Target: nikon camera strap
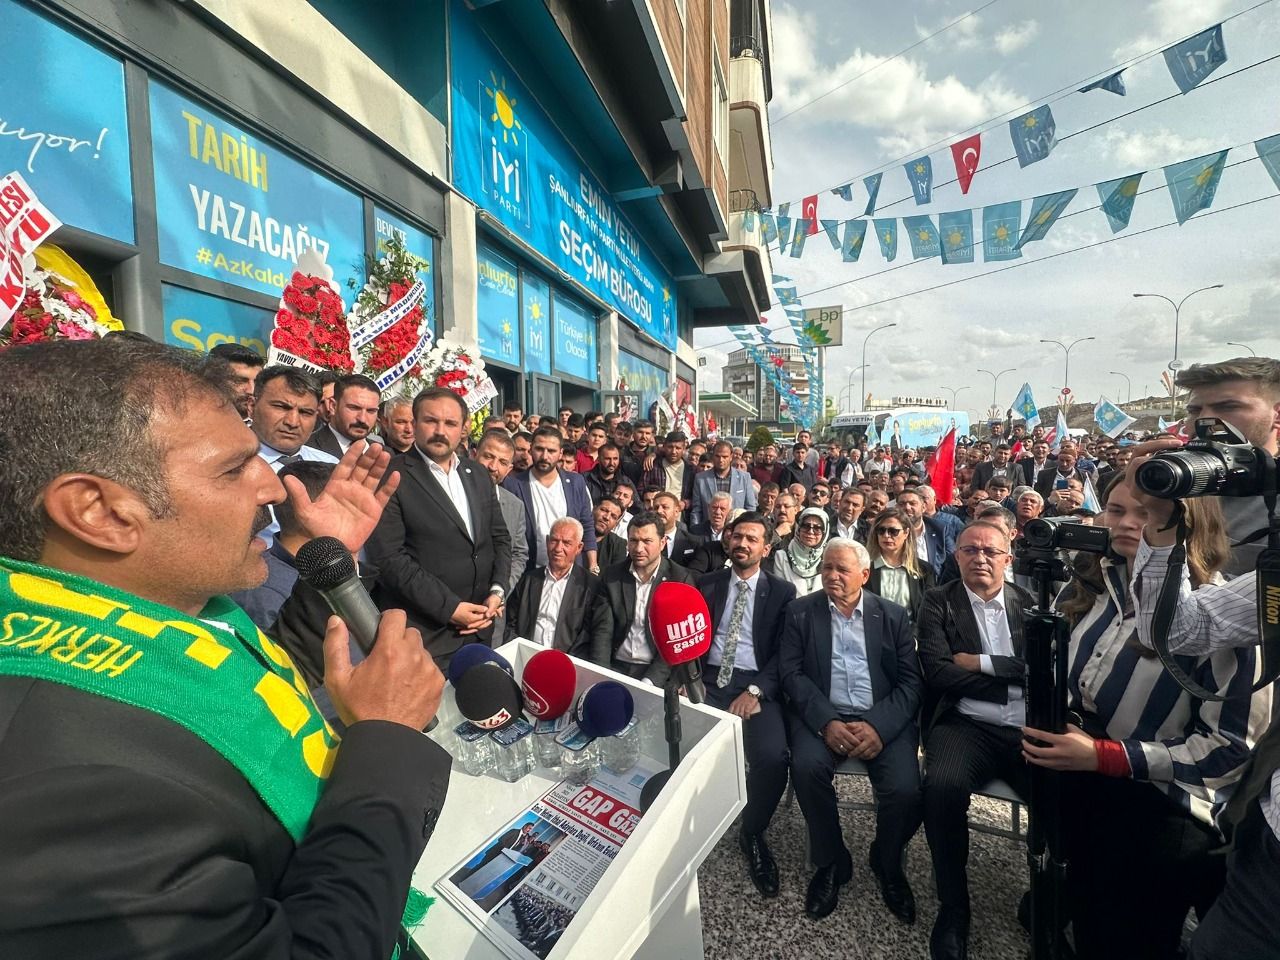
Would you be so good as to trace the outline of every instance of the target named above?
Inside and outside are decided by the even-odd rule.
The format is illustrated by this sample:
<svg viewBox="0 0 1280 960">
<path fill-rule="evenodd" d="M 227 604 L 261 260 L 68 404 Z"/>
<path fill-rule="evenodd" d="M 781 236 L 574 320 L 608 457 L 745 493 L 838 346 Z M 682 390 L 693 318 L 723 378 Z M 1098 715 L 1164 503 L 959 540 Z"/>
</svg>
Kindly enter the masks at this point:
<svg viewBox="0 0 1280 960">
<path fill-rule="evenodd" d="M 1275 515 L 1276 498 L 1274 494 L 1263 497 L 1268 513 L 1268 526 L 1243 539 L 1238 545 L 1245 545 L 1266 537 L 1269 545 L 1260 553 L 1256 569 L 1258 632 L 1260 639 L 1260 675 L 1253 687 L 1254 692 L 1264 688 L 1280 677 L 1280 520 Z M 1177 518 L 1177 541 L 1171 552 L 1167 572 L 1159 594 L 1153 621 L 1153 646 L 1166 670 L 1191 696 L 1204 701 L 1224 701 L 1225 697 L 1202 687 L 1184 671 L 1168 648 L 1168 639 L 1177 605 L 1186 558 L 1187 527 L 1180 503 Z"/>
</svg>

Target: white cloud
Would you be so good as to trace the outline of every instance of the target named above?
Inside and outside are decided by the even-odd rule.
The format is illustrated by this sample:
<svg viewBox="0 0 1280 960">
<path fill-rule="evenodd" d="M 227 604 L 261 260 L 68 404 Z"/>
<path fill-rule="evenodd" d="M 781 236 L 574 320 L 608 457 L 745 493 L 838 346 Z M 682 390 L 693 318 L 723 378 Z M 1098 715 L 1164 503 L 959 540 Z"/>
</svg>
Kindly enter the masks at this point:
<svg viewBox="0 0 1280 960">
<path fill-rule="evenodd" d="M 917 20 L 914 25 L 918 39 L 929 37 L 950 24 L 953 24 L 935 39 L 940 42 L 944 41 L 948 48 L 956 51 L 974 49 L 980 42 L 979 30 L 981 25 L 981 17 L 974 15 L 955 22 L 956 18 L 949 17 L 930 25 L 923 25 Z"/>
<path fill-rule="evenodd" d="M 1103 138 L 1103 148 L 1109 156 L 1119 161 L 1132 171 L 1144 170 L 1203 155 L 1214 150 L 1214 141 L 1200 137 L 1187 137 L 1164 128 L 1147 132 L 1112 130 L 1107 131 Z"/>
<path fill-rule="evenodd" d="M 1038 22 L 1033 19 L 1016 24 L 1010 24 L 998 32 L 994 38 L 994 46 L 1000 53 L 1007 56 L 1025 47 L 1038 35 L 1039 27 Z"/>
<path fill-rule="evenodd" d="M 793 126 L 829 123 L 892 131 L 879 138 L 883 149 L 906 151 L 952 134 L 1019 106 L 1028 98 L 1009 89 L 994 77 L 972 87 L 952 75 L 932 79 L 925 64 L 907 57 L 893 60 L 857 48 L 838 64 L 824 63 L 818 47 L 822 26 L 815 14 L 803 14 L 787 3 L 774 9 L 773 114 L 778 118 L 827 93 L 792 120 L 775 120 L 776 136 L 797 134 Z M 834 90 L 839 84 L 854 77 L 860 78 Z"/>
<path fill-rule="evenodd" d="M 1220 22 L 1233 4 L 1232 0 L 1153 0 L 1147 6 L 1144 18 L 1150 29 L 1115 50 L 1117 63 L 1147 53 L 1155 48 L 1167 46 L 1187 36 L 1208 28 Z"/>
</svg>

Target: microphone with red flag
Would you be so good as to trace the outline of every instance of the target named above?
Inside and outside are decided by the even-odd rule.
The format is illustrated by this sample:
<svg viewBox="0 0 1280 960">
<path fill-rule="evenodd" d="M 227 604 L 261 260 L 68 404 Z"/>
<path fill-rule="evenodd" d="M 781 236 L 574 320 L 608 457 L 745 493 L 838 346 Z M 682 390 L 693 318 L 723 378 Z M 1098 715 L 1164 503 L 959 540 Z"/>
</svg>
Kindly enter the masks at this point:
<svg viewBox="0 0 1280 960">
<path fill-rule="evenodd" d="M 699 661 L 710 649 L 712 637 L 711 617 L 706 601 L 698 589 L 690 584 L 665 580 L 654 588 L 649 605 L 648 620 L 652 640 L 662 659 L 672 668 L 670 684 L 678 688 L 683 686 L 689 699 L 696 704 L 704 701 L 704 690 L 701 683 Z"/>
</svg>

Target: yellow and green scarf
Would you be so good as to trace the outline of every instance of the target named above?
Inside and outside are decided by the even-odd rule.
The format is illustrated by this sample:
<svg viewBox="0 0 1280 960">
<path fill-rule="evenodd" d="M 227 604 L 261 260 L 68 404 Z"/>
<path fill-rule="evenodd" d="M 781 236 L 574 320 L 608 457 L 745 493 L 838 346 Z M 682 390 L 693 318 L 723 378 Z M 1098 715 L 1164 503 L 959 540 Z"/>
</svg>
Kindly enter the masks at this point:
<svg viewBox="0 0 1280 960">
<path fill-rule="evenodd" d="M 303 838 L 335 758 L 339 738 L 315 706 L 304 679 L 284 650 L 264 635 L 229 597 L 216 597 L 195 617 L 93 581 L 47 567 L 0 557 L 0 675 L 23 676 L 58 683 L 159 714 L 191 731 L 234 765 L 296 842 Z M 412 890 L 404 919 L 420 922 L 425 911 L 422 895 Z"/>
</svg>

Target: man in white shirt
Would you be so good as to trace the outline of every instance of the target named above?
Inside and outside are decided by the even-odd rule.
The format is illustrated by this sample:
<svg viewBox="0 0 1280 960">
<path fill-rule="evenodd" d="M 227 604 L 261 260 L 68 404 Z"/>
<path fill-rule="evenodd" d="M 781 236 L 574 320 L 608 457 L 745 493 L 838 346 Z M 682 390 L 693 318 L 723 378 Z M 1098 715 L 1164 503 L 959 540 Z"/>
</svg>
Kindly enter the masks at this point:
<svg viewBox="0 0 1280 960">
<path fill-rule="evenodd" d="M 378 421 L 378 411 L 381 398 L 376 383 L 365 375 L 351 374 L 340 378 L 335 382 L 333 412 L 329 423 L 315 432 L 308 441 L 308 445 L 340 458 L 353 443 L 358 441 L 383 442 L 374 432 Z"/>
<path fill-rule="evenodd" d="M 931 935 L 931 957 L 938 960 L 966 957 L 970 913 L 966 866 L 968 853 L 967 812 L 971 793 L 993 779 L 1003 779 L 1024 797 L 1028 780 L 1021 745 L 1021 729 L 1025 722 L 1023 639 L 1024 609 L 1031 605 L 1030 596 L 1004 579 L 1011 561 L 1009 532 L 1000 524 L 978 519 L 961 532 L 955 549 L 961 579 L 927 593 L 917 626 L 917 641 L 925 684 L 937 703 L 931 717 L 923 717 L 925 747 L 924 820 L 941 907 Z"/>
<path fill-rule="evenodd" d="M 865 503 L 865 493 L 855 488 L 844 490 L 839 500 L 834 535 L 842 538 L 864 542 L 866 538 L 866 525 L 860 522 Z"/>
<path fill-rule="evenodd" d="M 547 566 L 527 571 L 516 586 L 509 602 L 505 639 L 525 637 L 541 645 L 577 655 L 583 653 L 579 648 L 584 637 L 588 611 L 600 581 L 575 562 L 583 549 L 583 530 L 576 518 L 566 517 L 554 522 L 546 540 Z"/>
<path fill-rule="evenodd" d="M 584 555 L 587 567 L 592 572 L 597 572 L 597 548 L 589 493 L 583 478 L 574 472 L 562 470 L 561 465 L 565 442 L 556 427 L 540 427 L 534 434 L 530 450 L 532 460 L 530 469 L 522 473 L 509 475 L 502 485 L 521 500 L 526 512 L 524 534 L 528 542 L 530 559 L 540 566 L 546 566 L 546 538 L 556 520 L 568 516 L 576 518 L 585 530 Z"/>
</svg>

